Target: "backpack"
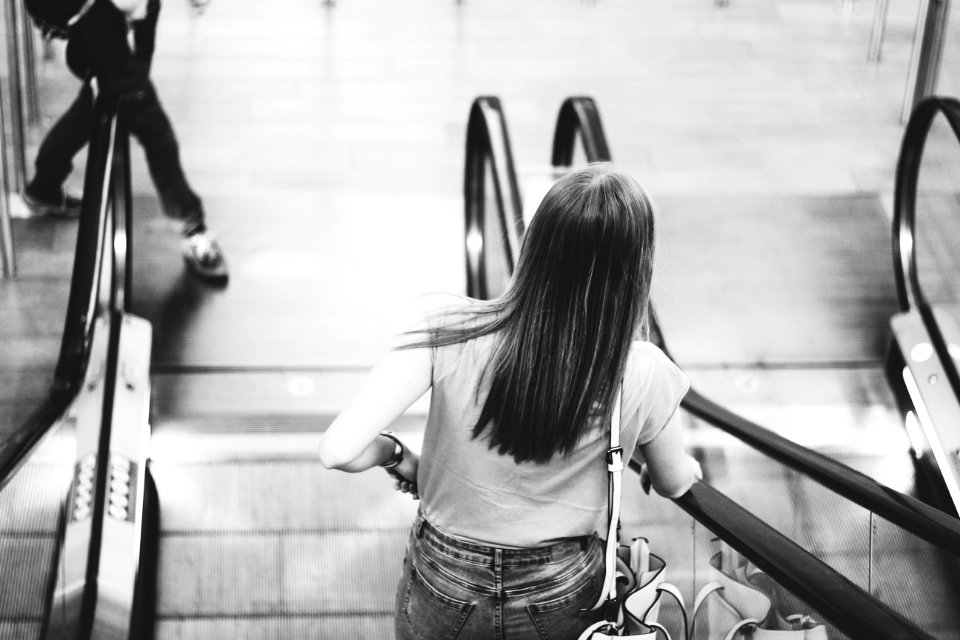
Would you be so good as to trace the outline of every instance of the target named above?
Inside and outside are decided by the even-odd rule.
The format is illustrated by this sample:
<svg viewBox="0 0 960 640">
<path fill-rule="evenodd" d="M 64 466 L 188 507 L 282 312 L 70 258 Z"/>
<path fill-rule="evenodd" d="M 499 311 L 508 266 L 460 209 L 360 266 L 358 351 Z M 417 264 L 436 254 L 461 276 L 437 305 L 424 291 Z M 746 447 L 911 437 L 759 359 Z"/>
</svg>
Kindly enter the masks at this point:
<svg viewBox="0 0 960 640">
<path fill-rule="evenodd" d="M 72 26 L 91 9 L 96 0 L 25 0 L 25 8 L 37 26 L 45 37 L 66 39 Z"/>
</svg>

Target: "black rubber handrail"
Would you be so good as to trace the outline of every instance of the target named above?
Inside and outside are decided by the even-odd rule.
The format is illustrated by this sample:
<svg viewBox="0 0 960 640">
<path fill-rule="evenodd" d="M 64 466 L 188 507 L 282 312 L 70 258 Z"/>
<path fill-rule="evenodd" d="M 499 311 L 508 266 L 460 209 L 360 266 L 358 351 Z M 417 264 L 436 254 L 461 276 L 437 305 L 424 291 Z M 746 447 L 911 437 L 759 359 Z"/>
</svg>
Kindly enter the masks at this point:
<svg viewBox="0 0 960 640">
<path fill-rule="evenodd" d="M 749 446 L 800 472 L 840 495 L 934 544 L 960 557 L 960 520 L 953 517 L 919 500 L 885 486 L 870 477 L 779 435 L 720 406 L 691 387 L 681 403 L 681 407 L 703 420 L 737 438 Z M 558 118 L 554 141 L 554 162 L 567 167 L 578 135 L 581 139 L 587 162 L 611 161 L 596 106 L 590 98 L 578 97 L 566 100 Z M 905 137 L 906 154 L 901 153 L 901 167 L 905 166 L 903 156 L 913 159 L 907 163 L 914 179 L 902 183 L 914 193 L 897 200 L 913 205 L 922 140 L 937 109 L 950 113 L 951 124 L 960 136 L 960 102 L 940 100 L 921 104 L 922 110 Z M 672 359 L 655 313 L 651 312 L 651 339 Z"/>
<path fill-rule="evenodd" d="M 675 500 L 676 504 L 782 585 L 791 591 L 842 632 L 852 637 L 888 640 L 929 639 L 933 637 L 888 607 L 721 493 L 702 482 L 696 482 L 689 492 Z M 572 137 L 583 131 L 582 126 L 570 127 L 565 126 L 559 137 L 563 148 L 568 148 L 566 136 Z M 483 199 L 483 191 L 466 188 L 465 196 Z M 631 458 L 630 467 L 638 472 L 641 463 Z M 472 156 L 470 145 L 476 142 L 468 136 L 468 157 Z M 655 325 L 655 332 L 659 334 L 659 325 Z M 482 217 L 478 221 L 482 230 Z"/>
<path fill-rule="evenodd" d="M 91 329 L 96 313 L 97 295 L 101 276 L 99 272 L 104 244 L 109 182 L 112 164 L 116 117 L 116 109 L 106 106 L 100 101 L 96 102 L 94 131 L 88 150 L 87 166 L 95 169 L 86 171 L 70 293 L 59 358 L 55 375 L 55 386 L 75 391 L 82 379 L 87 360 Z"/>
<path fill-rule="evenodd" d="M 114 253 L 111 304 L 112 311 L 117 314 L 125 313 L 132 294 L 132 260 L 133 256 L 132 235 L 132 188 L 130 154 L 130 139 L 124 117 L 117 117 L 113 150 L 110 201 L 113 214 L 113 248 Z"/>
<path fill-rule="evenodd" d="M 935 117 L 942 113 L 960 142 L 960 102 L 952 98 L 933 96 L 920 101 L 912 112 L 903 136 L 896 174 L 893 221 L 893 241 L 894 271 L 898 301 L 902 312 L 927 305 L 919 280 L 915 249 L 916 199 L 920 168 L 925 144 Z"/>
<path fill-rule="evenodd" d="M 476 98 L 471 107 L 468 121 L 464 187 L 467 284 L 468 296 L 485 299 L 489 294 L 487 286 L 484 262 L 484 222 L 485 214 L 486 166 L 489 161 L 499 217 L 506 241 L 506 256 L 509 272 L 513 271 L 523 232 L 522 203 L 505 119 L 500 102 L 496 97 L 485 96 Z"/>
<path fill-rule="evenodd" d="M 611 156 L 595 101 L 588 96 L 576 96 L 565 99 L 560 108 L 556 123 L 550 163 L 556 168 L 569 168 L 572 164 L 575 146 L 578 137 L 582 144 L 586 158 L 590 162 L 611 161 Z"/>
<path fill-rule="evenodd" d="M 83 196 L 69 296 L 60 350 L 50 394 L 9 439 L 0 444 L 0 489 L 12 478 L 49 429 L 67 408 L 79 389 L 84 376 L 100 281 L 99 271 L 104 243 L 106 209 L 108 196 L 107 188 L 111 166 L 116 108 L 98 102 L 94 106 L 95 120 L 88 154 Z"/>
<path fill-rule="evenodd" d="M 902 311 L 907 312 L 913 310 L 919 312 L 946 376 L 955 394 L 960 398 L 960 374 L 950 353 L 948 344 L 924 295 L 919 279 L 915 247 L 916 203 L 920 169 L 925 145 L 933 122 L 937 115 L 942 114 L 960 143 L 960 102 L 953 98 L 934 96 L 920 101 L 912 112 L 902 140 L 896 175 L 892 229 L 894 269 L 898 301 Z"/>
<path fill-rule="evenodd" d="M 105 200 L 103 222 L 110 225 L 105 234 L 111 239 L 108 249 L 112 254 L 107 262 L 111 269 L 108 307 L 102 311 L 110 316 L 109 336 L 103 386 L 104 391 L 97 458 L 104 461 L 111 459 L 111 435 L 114 429 L 114 412 L 116 381 L 121 374 L 119 367 L 121 351 L 120 339 L 125 307 L 131 291 L 131 257 L 132 204 L 130 179 L 129 138 L 123 119 L 114 108 L 109 141 L 111 152 L 106 159 L 108 170 L 104 172 L 106 183 L 102 193 Z M 83 613 L 80 624 L 84 627 L 92 625 L 99 597 L 98 587 L 100 558 L 104 551 L 103 534 L 106 505 L 110 495 L 110 464 L 97 464 L 96 471 L 88 557 L 83 596 Z"/>
</svg>

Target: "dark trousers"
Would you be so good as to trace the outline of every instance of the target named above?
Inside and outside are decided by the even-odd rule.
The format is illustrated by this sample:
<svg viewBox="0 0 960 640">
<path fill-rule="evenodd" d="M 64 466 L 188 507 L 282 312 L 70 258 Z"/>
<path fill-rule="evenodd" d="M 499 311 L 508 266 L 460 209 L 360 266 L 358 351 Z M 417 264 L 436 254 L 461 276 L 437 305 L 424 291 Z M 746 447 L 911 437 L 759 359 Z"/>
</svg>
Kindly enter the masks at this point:
<svg viewBox="0 0 960 640">
<path fill-rule="evenodd" d="M 148 78 L 142 91 L 126 95 L 120 101 L 120 111 L 131 134 L 137 139 L 144 149 L 149 170 L 166 216 L 184 221 L 184 235 L 204 229 L 204 215 L 201 200 L 188 184 L 180 162 L 179 146 L 169 119 L 164 111 L 152 82 Z M 62 186 L 72 169 L 73 158 L 89 141 L 93 123 L 93 93 L 89 83 L 85 83 L 76 99 L 49 131 L 41 144 L 35 162 L 36 172 L 30 187 L 34 195 L 52 200 L 59 199 Z"/>
</svg>

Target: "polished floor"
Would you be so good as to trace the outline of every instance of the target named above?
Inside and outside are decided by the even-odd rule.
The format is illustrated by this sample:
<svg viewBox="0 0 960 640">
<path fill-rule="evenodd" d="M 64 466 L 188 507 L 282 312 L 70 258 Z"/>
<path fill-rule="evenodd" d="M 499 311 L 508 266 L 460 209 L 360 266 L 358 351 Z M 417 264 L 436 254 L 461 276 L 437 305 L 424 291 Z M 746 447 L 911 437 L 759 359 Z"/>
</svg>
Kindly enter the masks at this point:
<svg viewBox="0 0 960 640">
<path fill-rule="evenodd" d="M 669 344 L 699 391 L 809 446 L 840 456 L 898 490 L 913 490 L 906 441 L 881 370 L 888 318 L 896 309 L 889 244 L 889 209 L 918 0 L 891 4 L 881 62 L 866 60 L 875 3 L 861 0 L 733 0 L 724 8 L 708 0 L 537 1 L 369 0 L 212 0 L 201 14 L 183 0 L 165 1 L 153 77 L 181 140 L 184 166 L 228 255 L 233 276 L 227 288 L 207 288 L 185 272 L 175 231 L 162 216 L 142 160 L 136 153 L 135 312 L 154 323 L 154 466 L 164 514 L 158 629 L 162 638 L 309 637 L 389 633 L 393 585 L 406 524 L 415 509 L 377 476 L 338 477 L 310 462 L 316 434 L 345 402 L 403 317 L 408 301 L 424 292 L 464 289 L 461 194 L 466 116 L 473 97 L 496 94 L 504 103 L 524 190 L 535 192 L 545 172 L 556 109 L 565 96 L 583 94 L 596 98 L 615 160 L 646 183 L 661 209 L 661 240 L 655 297 Z M 43 397 L 59 341 L 75 224 L 43 219 L 15 220 L 20 277 L 0 283 L 0 432 L 12 428 Z M 865 588 L 880 588 L 868 569 L 872 522 L 857 514 L 842 535 L 830 534 L 831 511 L 800 525 L 776 507 L 820 503 L 786 471 L 764 471 L 769 493 L 726 482 L 731 468 L 752 468 L 753 462 L 710 430 L 691 422 L 689 441 L 704 451 L 711 480 L 823 553 Z M 928 235 L 933 274 L 944 273 L 956 203 L 949 185 L 930 180 L 930 210 L 945 232 Z M 56 57 L 42 66 L 43 124 L 30 132 L 31 149 L 77 88 Z M 629 516 L 636 527 L 674 526 L 672 506 L 653 501 Z M 383 578 L 370 602 L 355 602 L 348 587 L 367 569 Z M 956 29 L 951 29 L 941 90 L 956 91 Z M 944 142 L 934 158 L 937 177 L 960 165 L 960 152 Z M 419 404 L 400 428 L 413 431 L 424 408 Z M 934 275 L 946 297 L 953 295 L 949 276 Z M 777 505 L 763 496 L 788 496 Z"/>
<path fill-rule="evenodd" d="M 139 310 L 157 323 L 158 359 L 177 366 L 369 365 L 395 326 L 393 311 L 421 292 L 463 289 L 460 190 L 466 112 L 476 94 L 498 94 L 504 103 L 524 186 L 543 174 L 555 111 L 565 95 L 588 94 L 597 99 L 616 160 L 641 178 L 661 204 L 664 225 L 657 298 L 670 320 L 672 344 L 684 362 L 783 362 L 876 359 L 891 298 L 890 284 L 880 281 L 878 292 L 836 305 L 833 284 L 844 290 L 859 277 L 884 279 L 886 225 L 880 212 L 888 210 L 918 2 L 892 3 L 880 64 L 866 60 L 875 4 L 840 0 L 742 0 L 721 8 L 706 0 L 643 2 L 479 3 L 426 0 L 411 3 L 215 0 L 200 14 L 180 0 L 165 3 L 153 76 L 181 138 L 184 164 L 231 259 L 235 279 L 228 291 L 207 291 L 184 277 L 175 235 L 160 214 L 142 163 L 138 157 L 134 189 L 142 198 L 139 246 L 151 249 L 140 261 Z M 5 371 L 24 367 L 40 376 L 56 353 L 65 276 L 69 269 L 70 225 L 28 220 L 18 225 L 21 281 L 3 285 Z M 48 124 L 74 95 L 76 84 L 56 58 L 41 68 L 42 120 Z M 13 375 L 0 408 L 13 423 L 45 385 Z M 828 287 L 817 272 L 804 273 L 803 252 L 837 224 L 844 230 L 829 240 Z M 258 299 L 260 309 L 283 309 L 286 331 L 275 331 L 276 318 L 251 315 L 249 301 Z M 726 266 L 705 272 L 692 295 L 680 296 L 701 264 Z M 942 89 L 950 93 L 954 51 L 948 45 Z M 729 277 L 733 287 L 711 287 L 710 275 Z M 779 269 L 786 269 L 790 287 L 778 286 Z M 42 134 L 43 126 L 30 132 L 31 151 Z M 331 331 L 335 339 L 304 339 Z M 858 336 L 862 315 L 870 328 Z M 826 307 L 826 329 L 817 321 Z M 789 332 L 779 325 L 793 317 Z"/>
</svg>

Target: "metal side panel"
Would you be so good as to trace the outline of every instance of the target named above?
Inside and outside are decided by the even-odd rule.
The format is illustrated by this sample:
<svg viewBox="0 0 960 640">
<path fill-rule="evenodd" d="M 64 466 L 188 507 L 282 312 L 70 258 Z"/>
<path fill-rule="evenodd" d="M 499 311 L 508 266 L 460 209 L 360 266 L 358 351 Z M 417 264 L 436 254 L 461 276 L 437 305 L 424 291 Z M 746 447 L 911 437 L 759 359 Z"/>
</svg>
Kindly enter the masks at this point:
<svg viewBox="0 0 960 640">
<path fill-rule="evenodd" d="M 52 640 L 70 636 L 80 625 L 84 594 L 86 587 L 89 552 L 92 534 L 95 482 L 98 460 L 99 437 L 102 421 L 107 356 L 110 330 L 108 320 L 102 317 L 97 319 L 83 386 L 66 415 L 75 422 L 77 447 L 73 478 L 67 501 L 66 522 L 60 556 L 60 568 L 53 594 L 51 610 L 57 615 L 51 615 L 46 637 Z"/>
<path fill-rule="evenodd" d="M 948 352 L 956 366 L 960 369 L 960 324 L 957 319 L 960 318 L 960 305 L 939 305 L 931 308 L 938 327 L 948 347 Z"/>
<path fill-rule="evenodd" d="M 950 384 L 919 313 L 905 312 L 892 316 L 891 323 L 894 338 L 906 364 L 902 373 L 904 384 L 914 409 L 907 417 L 908 434 L 918 454 L 929 455 L 941 474 L 955 509 L 960 513 L 960 402 Z M 950 341 L 960 334 L 952 315 L 934 310 L 943 335 Z"/>
<path fill-rule="evenodd" d="M 121 321 L 120 343 L 111 427 L 108 467 L 109 474 L 97 584 L 98 596 L 93 625 L 93 638 L 126 640 L 130 637 L 136 580 L 139 564 L 146 462 L 149 448 L 150 359 L 152 332 L 150 322 L 126 314 Z"/>
</svg>

